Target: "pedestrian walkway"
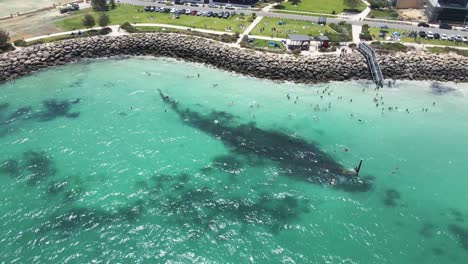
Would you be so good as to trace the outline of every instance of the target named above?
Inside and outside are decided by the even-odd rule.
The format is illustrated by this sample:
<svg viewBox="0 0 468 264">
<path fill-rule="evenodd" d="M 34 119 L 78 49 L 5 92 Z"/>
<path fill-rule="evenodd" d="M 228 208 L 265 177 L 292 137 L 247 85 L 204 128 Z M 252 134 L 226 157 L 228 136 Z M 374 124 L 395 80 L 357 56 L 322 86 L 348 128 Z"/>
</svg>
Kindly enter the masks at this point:
<svg viewBox="0 0 468 264">
<path fill-rule="evenodd" d="M 352 28 L 352 34 L 353 42 L 357 44 L 360 42 L 360 34 L 362 30 L 362 26 L 360 25 L 354 25 L 353 23 Z"/>
<path fill-rule="evenodd" d="M 248 36 L 249 34 L 261 20 L 262 20 L 263 16 L 258 16 L 247 28 L 240 36 L 236 44 L 240 44 L 244 36 Z"/>
<path fill-rule="evenodd" d="M 79 32 L 84 32 L 94 30 L 100 30 L 103 28 L 101 27 L 92 27 L 94 28 L 83 29 L 70 31 L 55 33 L 46 35 L 38 36 L 26 39 L 24 40 L 27 42 L 35 41 L 38 40 L 46 38 L 61 36 L 70 35 L 73 33 L 76 34 Z M 115 25 L 113 26 L 107 26 L 110 27 L 112 29 L 112 33 L 108 34 L 111 35 L 119 35 L 123 34 L 123 32 L 119 32 L 118 29 L 121 26 Z"/>
<path fill-rule="evenodd" d="M 184 30 L 188 30 L 200 32 L 204 33 L 220 35 L 227 34 L 231 35 L 235 34 L 233 32 L 223 31 L 210 30 L 197 28 L 188 27 L 175 25 L 166 24 L 152 23 L 136 23 L 138 24 L 133 24 L 134 26 L 139 27 L 155 27 L 170 28 Z"/>
</svg>

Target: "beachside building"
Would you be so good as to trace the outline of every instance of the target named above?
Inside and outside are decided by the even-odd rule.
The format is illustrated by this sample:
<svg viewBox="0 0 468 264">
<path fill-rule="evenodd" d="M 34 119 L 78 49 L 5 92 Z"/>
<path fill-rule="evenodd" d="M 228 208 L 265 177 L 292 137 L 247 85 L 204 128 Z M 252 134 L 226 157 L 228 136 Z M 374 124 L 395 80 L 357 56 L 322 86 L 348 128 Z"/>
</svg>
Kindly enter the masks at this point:
<svg viewBox="0 0 468 264">
<path fill-rule="evenodd" d="M 455 22 L 468 23 L 468 0 L 426 0 L 426 9 L 425 11 L 429 21 L 439 22 Z"/>
<path fill-rule="evenodd" d="M 422 9 L 424 6 L 424 1 L 422 0 L 396 0 L 395 4 L 395 8 L 402 9 L 414 8 L 415 9 Z"/>
</svg>

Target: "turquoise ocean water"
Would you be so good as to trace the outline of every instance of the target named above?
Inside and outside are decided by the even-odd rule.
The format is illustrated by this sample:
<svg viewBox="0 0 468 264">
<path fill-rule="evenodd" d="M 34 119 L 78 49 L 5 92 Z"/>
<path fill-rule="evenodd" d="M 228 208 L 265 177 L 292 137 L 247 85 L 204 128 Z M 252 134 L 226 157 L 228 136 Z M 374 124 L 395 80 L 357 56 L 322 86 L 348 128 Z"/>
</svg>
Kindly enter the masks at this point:
<svg viewBox="0 0 468 264">
<path fill-rule="evenodd" d="M 314 85 L 278 83 L 237 75 L 195 64 L 166 59 L 131 58 L 82 62 L 34 74 L 0 86 L 0 263 L 159 263 L 163 262 L 206 263 L 465 263 L 468 256 L 468 139 L 468 87 L 463 84 L 398 81 L 394 87 L 376 91 L 370 82 L 342 82 Z M 342 175 L 341 170 L 355 167 L 361 158 L 363 162 L 359 180 Z"/>
</svg>

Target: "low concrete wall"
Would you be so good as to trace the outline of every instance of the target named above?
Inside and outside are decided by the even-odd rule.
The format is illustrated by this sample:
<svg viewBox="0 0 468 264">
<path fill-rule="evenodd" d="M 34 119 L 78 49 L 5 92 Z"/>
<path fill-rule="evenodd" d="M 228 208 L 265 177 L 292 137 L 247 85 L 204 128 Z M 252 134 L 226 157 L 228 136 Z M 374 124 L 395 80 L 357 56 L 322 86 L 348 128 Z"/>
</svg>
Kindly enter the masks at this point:
<svg viewBox="0 0 468 264">
<path fill-rule="evenodd" d="M 201 38 L 175 34 L 155 33 L 153 34 L 136 34 L 120 36 L 103 36 L 69 40 L 48 44 L 34 46 L 0 55 L 0 81 L 10 80 L 52 66 L 61 65 L 87 58 L 96 58 L 129 55 L 134 56 L 145 55 L 170 57 L 207 64 L 222 69 L 256 77 L 274 80 L 284 80 L 305 83 L 316 83 L 330 81 L 340 81 L 356 79 L 369 79 L 370 77 L 365 60 L 359 53 L 348 54 L 343 58 L 333 55 L 327 55 L 315 57 L 297 57 L 290 55 L 280 55 L 258 52 L 230 47 L 221 43 Z M 404 53 L 378 56 L 385 78 L 419 80 L 451 81 L 468 82 L 468 59 L 463 57 L 453 57 L 449 59 L 434 54 L 416 53 Z"/>
</svg>

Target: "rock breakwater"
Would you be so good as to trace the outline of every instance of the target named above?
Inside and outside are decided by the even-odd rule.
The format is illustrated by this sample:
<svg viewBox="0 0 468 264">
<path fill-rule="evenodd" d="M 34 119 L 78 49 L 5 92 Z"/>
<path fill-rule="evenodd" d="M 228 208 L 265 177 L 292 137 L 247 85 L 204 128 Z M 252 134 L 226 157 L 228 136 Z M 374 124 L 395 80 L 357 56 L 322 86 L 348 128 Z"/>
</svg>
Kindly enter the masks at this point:
<svg viewBox="0 0 468 264">
<path fill-rule="evenodd" d="M 370 75 L 364 58 L 358 53 L 351 53 L 342 58 L 334 55 L 327 55 L 312 57 L 270 54 L 230 47 L 224 44 L 207 39 L 176 34 L 158 33 L 151 34 L 137 34 L 118 36 L 102 36 L 69 40 L 46 44 L 38 45 L 0 55 L 0 81 L 10 80 L 48 67 L 66 64 L 88 58 L 97 58 L 119 56 L 161 56 L 208 64 L 218 68 L 260 78 L 310 83 L 364 79 L 370 79 Z M 413 52 L 390 54 L 379 56 L 379 60 L 385 78 L 392 79 L 423 80 L 448 81 L 468 82 L 468 59 L 463 57 L 447 57 L 434 54 Z"/>
</svg>

